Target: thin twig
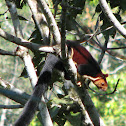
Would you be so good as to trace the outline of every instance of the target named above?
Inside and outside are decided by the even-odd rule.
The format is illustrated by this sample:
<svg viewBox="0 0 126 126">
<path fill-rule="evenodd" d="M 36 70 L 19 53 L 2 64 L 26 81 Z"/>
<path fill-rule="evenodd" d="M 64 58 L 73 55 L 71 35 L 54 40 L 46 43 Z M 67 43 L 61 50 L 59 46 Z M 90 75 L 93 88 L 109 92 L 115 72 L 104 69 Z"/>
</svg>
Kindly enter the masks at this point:
<svg viewBox="0 0 126 126">
<path fill-rule="evenodd" d="M 113 94 L 117 91 L 117 87 L 119 83 L 120 79 L 118 79 L 118 80 L 113 91 L 109 93 L 104 93 L 104 94 L 97 92 L 91 88 L 89 87 L 88 87 L 90 90 L 94 92 L 98 95 L 109 95 Z"/>
<path fill-rule="evenodd" d="M 8 8 L 4 13 L 0 14 L 0 16 L 6 14 L 8 10 Z"/>
<path fill-rule="evenodd" d="M 23 105 L 0 105 L 0 109 L 14 109 L 23 108 Z"/>
<path fill-rule="evenodd" d="M 96 33 L 96 35 L 98 35 L 111 29 L 115 27 L 113 26 L 111 26 L 101 31 Z M 122 22 L 121 24 L 126 24 L 126 22 Z"/>
<path fill-rule="evenodd" d="M 122 46 L 124 47 L 119 47 L 111 48 L 107 48 L 107 50 L 114 50 L 121 49 L 125 49 L 126 47 L 126 46 Z"/>
<path fill-rule="evenodd" d="M 115 68 L 114 71 L 109 72 L 109 75 L 116 74 L 119 70 L 123 69 L 126 65 L 126 63 L 123 63 L 123 64 Z"/>
<path fill-rule="evenodd" d="M 99 65 L 101 63 L 103 58 L 105 54 L 105 50 L 102 50 L 101 54 L 98 61 Z M 109 35 L 107 35 L 105 41 L 103 48 L 107 48 L 107 45 L 109 41 Z"/>
</svg>

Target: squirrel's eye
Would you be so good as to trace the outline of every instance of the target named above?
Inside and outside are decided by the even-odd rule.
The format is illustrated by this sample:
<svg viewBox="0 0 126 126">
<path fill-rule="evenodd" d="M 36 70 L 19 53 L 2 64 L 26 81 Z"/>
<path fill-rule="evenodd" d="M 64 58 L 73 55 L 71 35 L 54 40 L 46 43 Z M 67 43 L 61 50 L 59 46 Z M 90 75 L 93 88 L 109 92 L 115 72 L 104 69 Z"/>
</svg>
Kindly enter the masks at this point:
<svg viewBox="0 0 126 126">
<path fill-rule="evenodd" d="M 102 86 L 104 86 L 104 83 L 101 83 Z"/>
</svg>

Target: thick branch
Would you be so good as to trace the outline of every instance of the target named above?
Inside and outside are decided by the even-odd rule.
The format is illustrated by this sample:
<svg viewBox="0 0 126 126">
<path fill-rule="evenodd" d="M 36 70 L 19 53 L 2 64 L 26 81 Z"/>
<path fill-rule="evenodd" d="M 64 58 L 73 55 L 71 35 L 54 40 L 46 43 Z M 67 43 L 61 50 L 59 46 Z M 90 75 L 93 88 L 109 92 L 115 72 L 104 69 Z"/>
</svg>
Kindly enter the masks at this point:
<svg viewBox="0 0 126 126">
<path fill-rule="evenodd" d="M 17 53 L 21 53 L 21 56 L 24 62 L 25 66 L 26 69 L 29 76 L 32 87 L 34 87 L 36 85 L 37 81 L 37 76 L 32 62 L 31 57 L 28 53 L 27 50 L 28 52 L 27 48 L 20 46 L 19 47 L 19 51 L 18 49 Z M 9 10 L 11 14 L 12 20 L 14 27 L 16 36 L 19 37 L 23 38 L 22 30 L 21 29 L 19 20 L 16 7 L 15 3 L 12 2 L 14 1 L 6 0 L 6 2 L 8 6 Z M 48 110 L 46 105 L 41 104 L 46 111 L 43 112 L 40 108 L 41 118 L 43 118 L 43 122 L 43 124 L 45 120 L 44 119 L 47 118 L 49 122 L 51 121 Z M 45 124 L 44 126 L 46 126 Z M 43 99 L 44 101 L 44 98 Z M 35 108 L 36 110 L 36 107 Z"/>
<path fill-rule="evenodd" d="M 27 74 L 30 80 L 32 87 L 33 88 L 34 88 L 37 82 L 38 78 L 37 79 L 37 75 L 35 71 L 35 70 L 31 57 L 28 53 L 23 50 L 21 49 L 23 48 L 18 48 L 17 52 L 16 52 L 23 60 L 25 67 L 25 68 L 27 72 Z"/>
<path fill-rule="evenodd" d="M 70 61 L 69 64 L 71 69 L 70 73 L 71 75 L 71 80 L 75 87 L 75 89 L 77 92 L 86 110 L 89 116 L 92 121 L 92 122 L 94 125 L 95 126 L 104 126 L 104 124 L 99 115 L 91 99 L 91 98 L 88 93 L 84 84 L 83 83 L 82 87 L 78 87 L 76 83 L 77 81 L 76 77 L 74 73 L 75 73 L 75 67 L 76 69 L 75 65 L 71 59 L 71 63 Z"/>
<path fill-rule="evenodd" d="M 21 38 L 16 37 L 4 31 L 0 28 L 0 36 L 5 39 L 18 45 L 19 45 L 29 48 L 27 49 L 35 50 L 39 50 L 40 45 L 38 44 L 32 43 L 28 41 Z"/>
<path fill-rule="evenodd" d="M 30 95 L 27 94 L 19 89 L 14 87 L 13 85 L 6 81 L 1 78 L 0 79 L 0 86 L 4 88 L 0 88 L 0 94 L 1 94 L 19 103 L 23 105 L 25 104 L 28 99 L 29 99 Z M 19 98 L 20 96 L 20 100 Z"/>
<path fill-rule="evenodd" d="M 78 93 L 82 101 L 83 105 L 84 105 L 87 112 L 89 116 L 92 121 L 92 122 L 94 125 L 95 126 L 104 126 L 104 124 L 99 115 L 90 97 L 86 89 L 85 85 L 82 85 L 84 86 L 80 88 L 76 86 L 76 90 Z"/>
<path fill-rule="evenodd" d="M 21 27 L 18 16 L 15 3 L 13 2 L 15 1 L 9 0 L 4 0 L 6 1 L 6 5 L 7 5 L 10 12 L 13 24 L 16 36 L 21 37 L 23 37 L 23 35 Z"/>
<path fill-rule="evenodd" d="M 108 19 L 116 29 L 116 31 L 117 29 L 119 33 L 125 38 L 126 38 L 126 30 L 120 23 L 113 14 L 111 9 L 109 7 L 106 1 L 107 0 L 99 0 L 100 5 L 103 11 Z"/>
<path fill-rule="evenodd" d="M 38 28 L 42 38 L 43 38 L 44 43 L 47 45 L 49 42 L 49 29 L 47 25 L 47 22 L 45 16 L 41 13 L 39 12 L 40 8 L 38 5 L 36 0 L 27 0 L 29 6 L 31 10 L 33 17 L 34 20 L 36 25 L 37 25 Z"/>
<path fill-rule="evenodd" d="M 53 48 L 51 47 L 44 46 L 44 47 L 38 44 L 30 42 L 24 39 L 20 38 L 17 37 L 10 34 L 6 32 L 0 28 L 0 36 L 5 39 L 18 45 L 20 45 L 26 47 L 31 50 L 34 51 L 39 51 L 50 52 L 54 52 Z"/>
<path fill-rule="evenodd" d="M 50 54 L 46 60 L 46 61 L 42 70 L 40 74 L 40 76 L 37 83 L 35 87 L 32 95 L 29 100 L 25 106 L 24 110 L 23 111 L 23 112 L 19 118 L 15 123 L 14 125 L 17 126 L 21 125 L 21 126 L 25 125 L 25 126 L 29 124 L 34 115 L 36 111 L 42 96 L 45 92 L 47 90 L 47 86 L 48 84 L 51 80 L 51 76 L 53 69 L 59 60 L 58 58 L 53 55 Z M 44 115 L 42 116 L 45 116 L 43 123 L 44 123 L 44 126 L 51 126 L 53 125 L 51 120 L 49 120 L 50 115 L 49 115 L 47 107 L 46 109 L 46 104 L 42 106 L 43 112 L 44 114 L 46 111 L 46 116 Z M 36 97 L 39 99 L 35 101 L 34 98 Z M 30 116 L 27 116 L 28 115 Z"/>
<path fill-rule="evenodd" d="M 54 40 L 57 44 L 61 43 L 61 37 L 58 27 L 54 18 L 50 10 L 45 1 L 46 0 L 37 0 L 38 3 L 41 8 L 41 9 L 45 16 L 48 23 L 49 27 L 52 32 L 54 39 Z"/>
<path fill-rule="evenodd" d="M 16 102 L 21 103 L 19 104 L 25 105 L 25 103 L 26 103 L 30 96 L 23 92 L 22 91 L 20 92 L 17 90 L 12 90 L 4 89 L 0 88 L 0 94 L 1 94 L 15 101 Z M 26 101 L 26 99 L 27 99 L 27 100 Z"/>
<path fill-rule="evenodd" d="M 2 49 L 0 49 L 0 55 L 5 55 L 16 56 L 16 55 L 15 51 L 11 52 L 13 51 L 6 51 Z"/>
<path fill-rule="evenodd" d="M 61 26 L 61 55 L 64 60 L 66 57 L 66 43 L 65 45 L 66 37 L 66 7 L 65 9 L 64 4 L 66 4 L 66 2 L 67 1 L 63 0 L 62 10 L 61 21 L 62 19 Z"/>
</svg>

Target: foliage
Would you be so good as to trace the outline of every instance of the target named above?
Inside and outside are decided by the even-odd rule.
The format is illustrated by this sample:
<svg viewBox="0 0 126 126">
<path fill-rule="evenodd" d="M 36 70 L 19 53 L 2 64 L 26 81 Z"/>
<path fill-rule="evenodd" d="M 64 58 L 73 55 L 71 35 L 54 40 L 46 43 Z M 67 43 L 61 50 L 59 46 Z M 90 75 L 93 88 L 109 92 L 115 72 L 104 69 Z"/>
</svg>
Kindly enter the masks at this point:
<svg viewBox="0 0 126 126">
<path fill-rule="evenodd" d="M 108 96 L 98 96 L 95 94 L 91 94 L 92 98 L 93 102 L 94 100 L 95 106 L 99 109 L 97 110 L 101 113 L 100 114 L 104 120 L 107 126 L 108 125 L 113 125 L 113 126 L 117 125 L 117 126 L 121 125 L 125 125 L 125 123 L 124 119 L 126 115 L 125 110 L 126 110 L 125 99 L 125 93 L 126 87 L 125 78 L 126 74 L 125 74 L 121 72 L 118 76 L 116 75 L 112 76 L 108 78 L 108 82 L 110 86 L 108 92 L 111 92 L 113 90 L 114 86 L 115 85 L 117 81 L 117 77 L 120 78 L 121 78 L 118 88 L 116 92 L 116 93 L 113 94 Z"/>
<path fill-rule="evenodd" d="M 100 32 L 111 26 L 110 22 L 108 20 L 101 10 L 99 3 L 98 5 L 98 0 L 69 0 L 68 3 L 66 19 L 67 24 L 66 25 L 66 31 L 67 29 L 66 38 L 69 39 L 74 40 L 78 38 L 80 39 L 86 34 L 94 33 L 97 28 Z M 78 95 L 71 89 L 70 91 L 66 89 L 63 85 L 64 81 L 61 77 L 57 79 L 57 72 L 55 71 L 53 79 L 53 86 L 51 86 L 48 92 L 47 97 L 48 101 L 47 104 L 49 108 L 50 114 L 55 126 L 61 126 L 65 125 L 74 126 L 79 125 L 77 126 L 85 125 L 84 120 L 85 114 L 80 106 L 78 102 L 76 102 L 76 97 L 78 100 Z M 109 86 L 108 92 L 112 91 L 115 85 L 118 78 L 121 79 L 118 87 L 116 92 L 109 96 L 100 96 L 96 94 L 89 90 L 93 101 L 100 114 L 106 125 L 110 125 L 117 126 L 126 124 L 125 119 L 126 115 L 125 94 L 126 87 L 125 70 L 126 70 L 124 67 L 124 71 L 119 71 L 109 76 L 108 80 Z M 39 30 L 36 24 L 30 21 L 31 15 L 28 7 L 25 0 L 16 0 L 16 3 L 21 23 L 25 31 L 25 38 L 30 40 L 31 42 L 40 44 L 43 43 Z M 111 28 L 110 30 L 103 32 L 103 36 L 99 38 L 100 43 L 104 45 L 105 41 L 108 36 L 110 37 L 110 47 L 116 47 L 125 46 L 126 44 L 119 34 L 117 34 L 115 29 Z M 2 61 L 0 63 L 1 76 L 9 81 L 13 76 L 13 72 L 14 66 L 15 58 L 10 57 L 4 58 L 6 57 L 1 56 Z M 116 57 L 105 55 L 101 66 L 103 70 L 111 73 L 121 64 L 125 63 L 124 58 L 122 61 L 118 60 L 118 56 Z M 116 1 L 112 0 L 108 0 L 109 3 L 117 19 L 121 22 L 123 22 L 123 18 L 126 10 L 126 1 L 124 0 Z M 4 13 L 0 15 L 0 22 L 1 28 L 6 29 L 7 32 L 11 31 L 12 27 L 12 24 L 10 19 L 11 17 L 8 12 L 4 14 L 5 9 L 2 8 L 2 13 Z M 41 53 L 37 52 L 33 54 L 33 62 L 36 68 L 39 76 L 40 70 L 41 70 L 47 55 L 46 53 Z M 61 22 L 60 18 L 62 12 L 62 8 L 61 1 L 56 0 L 52 0 L 52 11 L 55 15 L 58 26 L 61 28 Z M 85 44 L 86 47 L 92 52 L 93 56 L 98 58 L 100 57 L 98 47 L 91 43 Z M 0 44 L 2 49 L 11 50 L 17 47 L 13 44 L 1 39 Z M 19 65 L 16 76 L 17 78 L 21 75 L 22 77 L 26 75 L 25 69 L 22 65 L 22 61 L 18 59 Z M 20 85 L 16 86 L 22 89 L 25 85 L 26 88 L 28 84 L 27 84 L 26 80 L 22 80 L 18 79 L 15 83 L 26 83 L 20 87 Z M 37 126 L 41 125 L 36 116 L 30 125 L 33 126 L 37 125 Z M 125 56 L 125 50 L 119 50 L 118 53 Z M 10 116 L 9 113 L 7 119 L 9 119 L 12 115 L 12 111 Z M 92 88 L 98 91 L 95 87 L 90 84 Z M 18 114 L 13 115 L 15 119 Z M 88 45 L 92 44 L 93 49 Z M 101 18 L 98 21 L 98 15 Z M 11 27 L 8 27 L 8 22 Z M 2 4 L 2 1 L 0 1 L 0 4 Z M 107 60 L 107 63 L 103 62 Z M 107 67 L 105 69 L 106 63 Z M 114 12 L 115 7 L 116 11 Z M 1 100 L 4 102 L 4 99 Z"/>
<path fill-rule="evenodd" d="M 35 117 L 30 124 L 30 126 L 37 126 L 35 125 L 40 126 L 41 126 L 41 124 L 38 119 L 36 115 Z"/>
</svg>

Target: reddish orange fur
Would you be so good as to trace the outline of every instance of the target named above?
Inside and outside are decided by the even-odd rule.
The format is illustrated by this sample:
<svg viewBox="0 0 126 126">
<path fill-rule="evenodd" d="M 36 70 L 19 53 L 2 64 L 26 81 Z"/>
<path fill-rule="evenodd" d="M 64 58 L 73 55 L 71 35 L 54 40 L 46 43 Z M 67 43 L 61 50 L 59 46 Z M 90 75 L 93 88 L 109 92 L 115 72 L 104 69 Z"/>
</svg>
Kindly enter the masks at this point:
<svg viewBox="0 0 126 126">
<path fill-rule="evenodd" d="M 76 45 L 75 47 L 71 47 L 73 48 L 72 51 L 72 57 L 74 62 L 76 62 L 77 67 L 77 69 L 79 65 L 84 64 L 89 64 L 93 66 L 95 70 L 94 72 L 98 71 L 98 73 L 94 76 L 96 77 L 92 76 L 87 76 L 83 75 L 88 78 L 100 89 L 104 91 L 106 91 L 108 86 L 106 79 L 107 76 L 108 78 L 108 74 L 103 74 L 101 70 L 100 69 L 99 65 L 98 64 L 92 56 L 87 50 L 87 49 L 80 45 Z"/>
</svg>

